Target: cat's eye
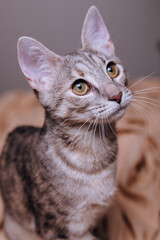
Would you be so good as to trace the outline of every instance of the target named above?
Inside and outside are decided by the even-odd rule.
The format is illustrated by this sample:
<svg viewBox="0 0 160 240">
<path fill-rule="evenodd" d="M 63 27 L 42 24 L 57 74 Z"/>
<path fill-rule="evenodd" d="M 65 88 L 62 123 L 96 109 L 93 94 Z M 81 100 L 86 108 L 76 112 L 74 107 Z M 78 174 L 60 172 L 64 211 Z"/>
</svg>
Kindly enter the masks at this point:
<svg viewBox="0 0 160 240">
<path fill-rule="evenodd" d="M 109 62 L 107 65 L 106 71 L 107 69 L 107 75 L 108 73 L 109 77 L 113 79 L 113 78 L 117 77 L 119 72 L 118 68 L 114 62 Z"/>
<path fill-rule="evenodd" d="M 88 84 L 83 80 L 80 79 L 80 80 L 75 81 L 72 87 L 73 92 L 78 95 L 82 95 L 81 96 L 86 94 L 88 92 L 90 88 Z"/>
</svg>

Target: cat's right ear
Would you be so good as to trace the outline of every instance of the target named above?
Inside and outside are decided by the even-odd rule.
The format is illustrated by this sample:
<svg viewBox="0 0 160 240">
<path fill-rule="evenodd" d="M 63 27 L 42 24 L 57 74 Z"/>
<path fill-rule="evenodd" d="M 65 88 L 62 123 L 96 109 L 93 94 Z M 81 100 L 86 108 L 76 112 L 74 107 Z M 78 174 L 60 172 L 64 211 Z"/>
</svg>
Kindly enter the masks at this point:
<svg viewBox="0 0 160 240">
<path fill-rule="evenodd" d="M 45 47 L 40 43 L 34 39 L 32 38 L 26 37 L 22 37 L 18 39 L 17 47 L 18 59 L 21 69 L 28 81 L 31 87 L 39 92 L 44 92 L 49 91 L 57 74 L 60 65 L 61 59 L 61 57 L 55 54 Z"/>
</svg>

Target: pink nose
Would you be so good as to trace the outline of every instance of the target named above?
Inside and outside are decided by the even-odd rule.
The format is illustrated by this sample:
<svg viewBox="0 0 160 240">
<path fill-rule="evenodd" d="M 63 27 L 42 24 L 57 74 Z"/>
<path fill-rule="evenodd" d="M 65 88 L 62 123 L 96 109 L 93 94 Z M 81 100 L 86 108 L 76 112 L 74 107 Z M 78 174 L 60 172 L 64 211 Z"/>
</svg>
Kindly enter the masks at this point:
<svg viewBox="0 0 160 240">
<path fill-rule="evenodd" d="M 117 95 L 115 95 L 107 100 L 111 101 L 116 101 L 119 105 L 121 102 L 122 96 L 122 92 L 118 92 L 120 93 Z"/>
</svg>

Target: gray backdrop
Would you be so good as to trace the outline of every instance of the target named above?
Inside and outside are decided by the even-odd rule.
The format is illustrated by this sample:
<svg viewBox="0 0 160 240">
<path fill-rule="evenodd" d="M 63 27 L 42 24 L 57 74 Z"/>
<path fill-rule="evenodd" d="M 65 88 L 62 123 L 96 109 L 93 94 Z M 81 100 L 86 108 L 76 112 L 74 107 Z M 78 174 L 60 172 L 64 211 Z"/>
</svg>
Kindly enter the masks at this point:
<svg viewBox="0 0 160 240">
<path fill-rule="evenodd" d="M 16 47 L 17 39 L 23 35 L 34 37 L 56 53 L 62 55 L 75 49 L 80 43 L 80 37 L 82 24 L 86 13 L 88 9 L 91 5 L 96 5 L 99 9 L 106 23 L 111 35 L 112 39 L 115 44 L 117 54 L 121 59 L 125 66 L 130 77 L 136 77 L 145 76 L 149 74 L 153 74 L 153 76 L 160 76 L 160 0 L 0 0 L 0 93 L 10 89 L 20 88 L 27 89 L 28 85 L 18 65 L 16 53 Z"/>
</svg>

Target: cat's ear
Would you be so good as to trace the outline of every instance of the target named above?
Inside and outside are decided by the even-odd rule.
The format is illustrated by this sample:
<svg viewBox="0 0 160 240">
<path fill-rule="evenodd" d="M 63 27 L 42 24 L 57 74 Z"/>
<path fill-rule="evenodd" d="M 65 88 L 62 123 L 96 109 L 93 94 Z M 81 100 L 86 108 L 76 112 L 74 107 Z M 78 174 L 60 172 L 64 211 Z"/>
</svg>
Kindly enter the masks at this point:
<svg viewBox="0 0 160 240">
<path fill-rule="evenodd" d="M 98 10 L 95 6 L 92 6 L 88 11 L 83 25 L 81 39 L 82 47 L 94 50 L 95 51 L 99 51 L 107 54 L 108 55 L 114 55 L 115 53 L 114 45 L 110 39 L 110 35 L 104 22 Z"/>
<path fill-rule="evenodd" d="M 45 47 L 40 43 L 34 39 L 27 37 L 21 37 L 18 41 L 17 45 L 18 59 L 21 69 L 28 81 L 31 87 L 39 92 L 43 92 L 51 90 L 50 89 L 51 85 L 53 85 L 53 81 L 56 77 L 57 71 L 58 71 L 58 67 L 61 61 L 61 57 L 55 54 Z"/>
</svg>

